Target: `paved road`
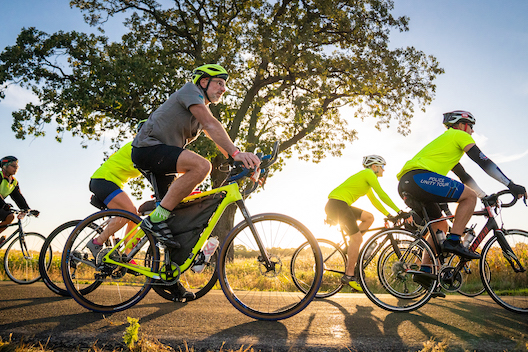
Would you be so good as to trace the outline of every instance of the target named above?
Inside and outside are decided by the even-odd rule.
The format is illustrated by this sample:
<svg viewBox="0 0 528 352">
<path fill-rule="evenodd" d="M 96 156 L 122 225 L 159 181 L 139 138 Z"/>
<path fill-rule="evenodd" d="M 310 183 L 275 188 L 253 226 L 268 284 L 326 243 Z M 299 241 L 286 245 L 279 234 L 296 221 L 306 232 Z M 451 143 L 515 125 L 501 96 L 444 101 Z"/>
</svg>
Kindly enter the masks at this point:
<svg viewBox="0 0 528 352">
<path fill-rule="evenodd" d="M 445 299 L 435 299 L 418 311 L 410 313 L 392 313 L 376 307 L 363 294 L 339 294 L 329 299 L 314 301 L 301 313 L 291 318 L 277 322 L 256 321 L 240 313 L 226 300 L 221 291 L 213 291 L 199 300 L 185 304 L 165 301 L 152 291 L 136 306 L 126 311 L 107 316 L 85 310 L 71 299 L 56 296 L 40 282 L 27 286 L 22 286 L 9 282 L 0 282 L 0 336 L 5 340 L 11 332 L 15 338 L 46 341 L 49 337 L 51 346 L 74 347 L 90 347 L 96 340 L 99 347 L 105 344 L 110 349 L 122 345 L 122 336 L 127 325 L 127 316 L 140 319 L 140 333 L 157 339 L 176 348 L 186 342 L 196 350 L 218 349 L 225 343 L 223 349 L 253 346 L 256 350 L 269 351 L 398 351 L 421 350 L 424 342 L 434 337 L 436 341 L 447 341 L 450 351 L 462 350 L 494 351 L 513 350 L 520 340 L 528 344 L 528 316 L 509 312 L 496 305 L 488 297 L 469 298 L 458 295 L 449 296 Z"/>
</svg>

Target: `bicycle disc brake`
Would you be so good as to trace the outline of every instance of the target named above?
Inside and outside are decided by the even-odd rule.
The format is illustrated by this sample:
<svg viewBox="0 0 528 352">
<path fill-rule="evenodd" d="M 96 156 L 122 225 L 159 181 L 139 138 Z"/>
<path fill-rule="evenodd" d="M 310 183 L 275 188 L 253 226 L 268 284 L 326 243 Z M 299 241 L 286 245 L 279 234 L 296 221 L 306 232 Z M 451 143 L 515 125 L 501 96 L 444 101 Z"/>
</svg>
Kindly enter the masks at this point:
<svg viewBox="0 0 528 352">
<path fill-rule="evenodd" d="M 439 276 L 439 282 L 441 287 L 445 290 L 449 292 L 454 292 L 458 290 L 461 286 L 463 282 L 462 274 L 453 267 L 449 266 L 441 269 Z"/>
<path fill-rule="evenodd" d="M 271 267 L 268 269 L 266 266 L 264 261 L 259 257 L 259 261 L 260 263 L 259 268 L 260 272 L 263 276 L 270 277 L 275 277 L 279 276 L 282 271 L 282 269 L 283 265 L 281 259 L 276 256 L 270 256 L 269 259 L 271 263 Z"/>
</svg>

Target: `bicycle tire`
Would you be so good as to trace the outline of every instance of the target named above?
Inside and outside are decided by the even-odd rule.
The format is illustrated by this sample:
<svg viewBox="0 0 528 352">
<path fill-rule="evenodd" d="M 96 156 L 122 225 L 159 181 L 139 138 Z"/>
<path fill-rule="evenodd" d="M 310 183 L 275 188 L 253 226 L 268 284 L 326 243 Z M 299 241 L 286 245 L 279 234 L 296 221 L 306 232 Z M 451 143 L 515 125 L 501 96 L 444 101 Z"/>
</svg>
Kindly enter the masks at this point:
<svg viewBox="0 0 528 352">
<path fill-rule="evenodd" d="M 463 269 L 460 272 L 462 276 L 462 283 L 461 287 L 457 291 L 457 292 L 467 297 L 476 297 L 480 295 L 485 292 L 485 288 L 482 282 L 480 272 L 480 265 L 475 261 L 470 261 L 465 264 Z M 447 266 L 456 267 L 460 260 L 460 256 L 452 255 L 449 259 Z M 486 273 L 489 278 L 489 266 Z"/>
<path fill-rule="evenodd" d="M 339 292 L 343 287 L 341 281 L 341 277 L 345 274 L 345 270 L 347 262 L 347 257 L 340 247 L 335 243 L 326 239 L 317 239 L 323 258 L 323 276 L 321 284 L 315 298 L 327 298 L 332 296 Z M 302 292 L 307 293 L 310 287 L 310 283 L 304 281 L 303 275 L 296 275 L 297 271 L 296 267 L 298 257 L 301 262 L 304 255 L 303 251 L 310 248 L 310 243 L 306 242 L 297 248 L 292 257 L 291 266 L 292 277 L 294 283 Z M 302 273 L 303 264 L 299 263 L 300 268 L 299 272 Z"/>
<path fill-rule="evenodd" d="M 356 277 L 359 277 L 361 287 L 368 298 L 379 307 L 392 312 L 407 312 L 415 310 L 426 304 L 430 298 L 438 283 L 435 279 L 427 290 L 413 280 L 413 275 L 406 271 L 411 270 L 418 270 L 421 263 L 421 257 L 417 256 L 425 250 L 431 257 L 433 262 L 433 274 L 437 273 L 437 261 L 429 244 L 412 233 L 401 229 L 387 229 L 379 232 L 372 236 L 362 248 L 359 254 L 358 263 L 356 267 Z M 368 248 L 370 253 L 366 252 Z"/>
<path fill-rule="evenodd" d="M 218 277 L 216 269 L 219 250 L 218 247 L 215 252 L 211 257 L 209 262 L 202 273 L 196 273 L 189 269 L 184 272 L 180 275 L 180 281 L 187 290 L 195 294 L 195 300 L 201 298 L 213 288 L 218 281 Z M 167 300 L 174 301 L 175 297 L 169 288 L 157 281 L 152 284 L 152 288 L 158 295 Z"/>
<path fill-rule="evenodd" d="M 292 316 L 303 310 L 314 298 L 320 286 L 323 271 L 322 256 L 316 240 L 308 229 L 300 222 L 288 216 L 280 214 L 267 213 L 251 216 L 251 221 L 257 231 L 260 240 L 274 266 L 268 271 L 262 263 L 261 252 L 250 229 L 250 225 L 245 219 L 231 230 L 222 246 L 218 264 L 218 274 L 221 287 L 227 298 L 236 309 L 250 317 L 261 320 L 281 320 Z M 306 256 L 306 282 L 313 282 L 307 293 L 301 292 L 293 282 L 290 263 L 295 249 L 304 242 L 309 242 L 312 246 L 312 251 L 305 251 Z"/>
<path fill-rule="evenodd" d="M 39 257 L 41 248 L 45 241 L 45 237 L 39 233 L 33 232 L 25 232 L 22 239 L 20 238 L 20 234 L 13 239 L 6 250 L 4 256 L 4 266 L 7 276 L 14 282 L 18 284 L 30 284 L 38 281 L 41 277 L 39 270 Z M 21 246 L 21 240 L 23 243 Z"/>
<path fill-rule="evenodd" d="M 482 251 L 482 257 L 480 262 L 481 278 L 485 288 L 488 293 L 497 304 L 510 311 L 524 314 L 528 313 L 528 278 L 527 274 L 528 266 L 528 232 L 523 230 L 513 229 L 509 230 L 503 230 L 505 239 L 518 259 L 524 271 L 520 272 L 515 272 L 505 256 L 502 247 L 500 246 L 498 238 L 494 236 L 488 240 Z M 485 269 L 485 264 L 489 270 L 489 277 L 484 277 Z M 519 267 L 518 262 L 514 266 Z"/>
<path fill-rule="evenodd" d="M 91 215 L 78 224 L 66 242 L 62 258 L 62 271 L 64 283 L 68 291 L 75 301 L 85 308 L 96 312 L 107 313 L 122 311 L 131 307 L 139 302 L 149 292 L 153 279 L 140 275 L 123 267 L 101 262 L 101 258 L 113 248 L 105 245 L 95 259 L 85 244 L 106 229 L 112 233 L 118 238 L 125 238 L 130 232 L 132 227 L 140 223 L 141 219 L 136 215 L 123 210 L 113 209 L 98 212 Z M 133 258 L 138 265 L 147 265 L 152 272 L 158 272 L 159 264 L 159 252 L 152 234 L 148 233 L 146 242 L 141 244 L 139 250 Z M 93 285 L 99 286 L 87 294 L 82 294 L 82 290 Z M 112 259 L 116 261 L 122 261 L 123 257 L 115 250 Z M 134 235 L 144 236 L 143 232 L 138 227 Z M 108 230 L 110 226 L 117 226 L 118 230 Z"/>
<path fill-rule="evenodd" d="M 40 253 L 39 260 L 39 270 L 43 281 L 48 288 L 53 292 L 62 296 L 70 296 L 64 284 L 62 275 L 61 262 L 64 246 L 69 236 L 74 229 L 82 220 L 73 220 L 60 225 L 54 229 L 46 239 Z M 83 295 L 90 292 L 99 286 L 96 283 L 81 290 L 80 291 Z"/>
</svg>

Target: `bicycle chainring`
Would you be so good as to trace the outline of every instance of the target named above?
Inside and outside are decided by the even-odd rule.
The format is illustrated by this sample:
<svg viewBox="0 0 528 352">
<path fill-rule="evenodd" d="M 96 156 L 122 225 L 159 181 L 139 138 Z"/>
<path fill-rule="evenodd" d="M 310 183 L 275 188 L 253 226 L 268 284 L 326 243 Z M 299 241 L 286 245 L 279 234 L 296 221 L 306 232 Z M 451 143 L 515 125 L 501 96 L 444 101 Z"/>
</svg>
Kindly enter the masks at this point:
<svg viewBox="0 0 528 352">
<path fill-rule="evenodd" d="M 441 269 L 439 276 L 439 283 L 441 287 L 445 290 L 449 292 L 456 292 L 461 286 L 463 282 L 463 278 L 461 272 L 457 271 L 455 267 L 448 266 Z"/>
<path fill-rule="evenodd" d="M 159 270 L 160 276 L 160 282 L 161 282 L 165 285 L 171 285 L 175 283 L 175 281 L 179 280 L 181 274 L 181 270 L 178 264 L 174 263 L 175 262 L 170 262 L 170 264 L 171 268 L 169 270 L 165 264 L 161 266 Z"/>
</svg>

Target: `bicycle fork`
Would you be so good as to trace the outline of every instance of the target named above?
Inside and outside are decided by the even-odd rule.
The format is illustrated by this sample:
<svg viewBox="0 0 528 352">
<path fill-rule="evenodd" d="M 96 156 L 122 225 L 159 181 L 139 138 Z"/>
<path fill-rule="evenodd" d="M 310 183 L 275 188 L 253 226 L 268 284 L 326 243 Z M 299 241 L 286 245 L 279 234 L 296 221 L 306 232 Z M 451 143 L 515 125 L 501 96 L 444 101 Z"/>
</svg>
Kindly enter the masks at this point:
<svg viewBox="0 0 528 352">
<path fill-rule="evenodd" d="M 503 229 L 495 229 L 494 232 L 498 242 L 502 250 L 503 254 L 506 259 L 510 264 L 515 273 L 521 273 L 527 270 L 523 267 L 518 258 L 513 251 L 511 247 L 506 240 Z"/>
<path fill-rule="evenodd" d="M 236 203 L 249 227 L 254 237 L 261 254 L 258 259 L 266 268 L 266 272 L 276 272 L 275 266 L 279 263 L 272 261 L 264 246 L 260 237 L 251 219 L 251 217 L 247 209 L 243 200 L 237 200 Z"/>
</svg>

